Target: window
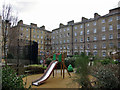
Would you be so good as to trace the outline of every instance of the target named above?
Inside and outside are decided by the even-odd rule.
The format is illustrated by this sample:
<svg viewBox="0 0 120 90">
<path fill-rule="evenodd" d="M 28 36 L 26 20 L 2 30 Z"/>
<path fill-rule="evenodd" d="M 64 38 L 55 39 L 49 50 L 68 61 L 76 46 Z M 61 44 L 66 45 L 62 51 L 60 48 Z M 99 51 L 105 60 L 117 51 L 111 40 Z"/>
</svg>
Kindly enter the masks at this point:
<svg viewBox="0 0 120 90">
<path fill-rule="evenodd" d="M 77 39 L 75 39 L 75 42 L 77 42 Z"/>
<path fill-rule="evenodd" d="M 69 37 L 70 34 L 68 32 L 67 36 Z"/>
<path fill-rule="evenodd" d="M 95 42 L 97 39 L 97 37 L 95 35 L 94 38 Z"/>
<path fill-rule="evenodd" d="M 109 37 L 109 39 L 113 39 L 113 34 L 110 34 Z"/>
<path fill-rule="evenodd" d="M 43 39 L 43 36 L 41 36 L 41 39 Z"/>
<path fill-rule="evenodd" d="M 68 44 L 67 49 L 69 49 L 69 45 Z"/>
<path fill-rule="evenodd" d="M 55 39 L 55 36 L 53 36 L 53 39 Z"/>
<path fill-rule="evenodd" d="M 43 33 L 41 30 L 41 35 Z M 55 32 L 54 31 L 54 33 L 55 33 Z"/>
<path fill-rule="evenodd" d="M 102 46 L 102 48 L 106 48 L 106 43 L 103 43 Z"/>
<path fill-rule="evenodd" d="M 62 44 L 62 41 L 60 41 L 60 44 Z"/>
<path fill-rule="evenodd" d="M 109 30 L 113 30 L 113 26 L 111 25 L 109 25 Z"/>
<path fill-rule="evenodd" d="M 69 29 L 70 28 L 67 28 L 67 32 Z"/>
<path fill-rule="evenodd" d="M 120 38 L 120 34 L 119 32 L 117 38 Z"/>
<path fill-rule="evenodd" d="M 62 31 L 60 28 L 60 33 Z"/>
<path fill-rule="evenodd" d="M 93 24 L 95 27 L 96 23 L 96 22 L 94 22 Z"/>
<path fill-rule="evenodd" d="M 77 46 L 75 46 L 75 49 L 77 49 Z"/>
<path fill-rule="evenodd" d="M 62 34 L 60 34 L 61 39 L 62 38 Z"/>
<path fill-rule="evenodd" d="M 82 32 L 81 30 L 80 35 L 83 35 L 83 31 Z"/>
<path fill-rule="evenodd" d="M 102 40 L 106 40 L 106 36 L 104 34 L 102 37 Z"/>
<path fill-rule="evenodd" d="M 41 46 L 41 49 L 43 49 L 43 46 Z"/>
<path fill-rule="evenodd" d="M 79 27 L 82 28 L 84 26 L 82 25 Z"/>
<path fill-rule="evenodd" d="M 102 27 L 102 32 L 106 31 L 105 30 L 105 26 Z"/>
<path fill-rule="evenodd" d="M 77 33 L 75 31 L 75 36 L 77 36 Z"/>
<path fill-rule="evenodd" d="M 86 25 L 89 26 L 89 23 Z"/>
<path fill-rule="evenodd" d="M 112 21 L 112 17 L 110 17 L 109 20 L 110 23 Z"/>
<path fill-rule="evenodd" d="M 94 43 L 94 49 L 98 48 L 97 47 L 96 43 L 95 45 Z"/>
<path fill-rule="evenodd" d="M 65 45 L 64 48 L 65 49 L 66 49 Z"/>
<path fill-rule="evenodd" d="M 89 34 L 89 32 L 91 31 L 87 30 L 87 34 Z"/>
<path fill-rule="evenodd" d="M 59 48 L 62 49 L 62 46 Z"/>
<path fill-rule="evenodd" d="M 32 36 L 35 38 L 35 35 Z"/>
<path fill-rule="evenodd" d="M 55 32 L 58 33 L 58 31 Z"/>
<path fill-rule="evenodd" d="M 87 37 L 87 41 L 90 41 L 90 37 Z"/>
<path fill-rule="evenodd" d="M 120 48 L 120 42 L 118 42 L 118 48 Z"/>
<path fill-rule="evenodd" d="M 26 37 L 28 38 L 29 37 L 27 33 Z"/>
<path fill-rule="evenodd" d="M 118 24 L 117 27 L 117 29 L 120 29 L 120 24 Z"/>
<path fill-rule="evenodd" d="M 95 57 L 97 55 L 97 51 L 94 51 L 93 54 Z"/>
<path fill-rule="evenodd" d="M 89 43 L 87 46 L 87 49 L 89 49 L 90 45 L 89 47 Z"/>
<path fill-rule="evenodd" d="M 43 44 L 43 41 L 41 41 L 41 44 Z M 54 42 L 53 43 L 54 45 Z"/>
<path fill-rule="evenodd" d="M 39 38 L 39 35 L 37 35 L 37 38 Z"/>
<path fill-rule="evenodd" d="M 23 37 L 23 33 L 21 33 L 21 37 Z"/>
<path fill-rule="evenodd" d="M 115 45 L 112 43 L 113 42 L 109 43 L 109 47 L 111 48 Z"/>
<path fill-rule="evenodd" d="M 105 57 L 106 56 L 106 52 L 102 52 L 102 56 Z"/>
<path fill-rule="evenodd" d="M 117 15 L 116 20 L 120 20 L 120 16 L 118 16 Z"/>
<path fill-rule="evenodd" d="M 53 46 L 52 49 L 55 49 Z"/>
<path fill-rule="evenodd" d="M 80 42 L 83 42 L 83 38 L 82 39 L 81 37 Z"/>
<path fill-rule="evenodd" d="M 105 19 L 104 19 L 100 22 L 105 23 Z"/>
<path fill-rule="evenodd" d="M 28 28 L 26 28 L 27 33 L 28 32 Z"/>
<path fill-rule="evenodd" d="M 58 41 L 56 41 L 56 44 L 58 44 Z"/>
<path fill-rule="evenodd" d="M 93 31 L 93 33 L 96 33 L 97 32 L 96 27 Z"/>
<path fill-rule="evenodd" d="M 75 29 L 77 29 L 77 26 L 75 26 Z"/>
<path fill-rule="evenodd" d="M 39 30 L 37 30 L 37 33 L 39 33 Z"/>
<path fill-rule="evenodd" d="M 64 44 L 66 42 L 64 39 Z"/>
<path fill-rule="evenodd" d="M 35 30 L 32 31 L 35 33 Z"/>
<path fill-rule="evenodd" d="M 81 45 L 80 48 L 83 49 L 83 45 Z"/>
<path fill-rule="evenodd" d="M 69 39 L 68 38 L 67 43 L 69 43 Z"/>
<path fill-rule="evenodd" d="M 39 44 L 39 40 L 37 40 L 38 45 Z"/>
<path fill-rule="evenodd" d="M 23 28 L 20 29 L 23 31 Z"/>
<path fill-rule="evenodd" d="M 64 30 L 65 32 L 65 29 Z"/>
</svg>

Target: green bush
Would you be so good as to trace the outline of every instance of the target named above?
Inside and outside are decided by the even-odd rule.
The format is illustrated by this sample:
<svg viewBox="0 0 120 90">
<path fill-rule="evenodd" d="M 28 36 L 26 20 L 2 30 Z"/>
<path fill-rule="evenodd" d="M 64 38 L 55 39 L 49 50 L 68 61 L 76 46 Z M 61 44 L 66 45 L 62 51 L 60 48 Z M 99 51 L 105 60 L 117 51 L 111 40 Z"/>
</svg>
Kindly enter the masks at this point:
<svg viewBox="0 0 120 90">
<path fill-rule="evenodd" d="M 101 64 L 104 65 L 109 64 L 110 63 L 110 59 L 103 59 L 105 60 L 100 60 Z"/>
<path fill-rule="evenodd" d="M 83 52 L 80 56 L 76 56 L 75 64 L 76 68 L 76 72 L 77 76 L 74 80 L 75 81 L 81 86 L 83 87 L 81 88 L 91 88 L 92 87 L 89 79 L 88 76 L 90 74 L 88 65 L 89 61 L 88 55 L 87 57 Z"/>
<path fill-rule="evenodd" d="M 35 74 L 44 73 L 44 70 L 48 67 L 44 66 L 43 68 L 43 65 L 40 65 L 35 64 L 31 65 L 27 65 L 29 66 L 24 68 L 26 69 L 24 70 L 29 71 L 30 74 Z"/>
<path fill-rule="evenodd" d="M 110 88 L 111 89 L 118 88 L 119 82 L 118 78 L 116 77 L 114 72 L 110 69 L 109 68 L 101 67 L 102 68 L 98 68 L 98 70 L 96 74 L 94 75 L 98 80 L 97 88 Z"/>
<path fill-rule="evenodd" d="M 117 64 L 112 64 L 110 63 L 106 65 L 102 65 L 99 63 L 98 63 L 94 66 L 92 66 L 90 72 L 91 70 L 91 76 L 92 74 L 95 78 L 96 76 L 96 82 L 97 82 L 95 86 L 93 87 L 98 88 L 108 88 L 113 89 L 114 88 L 118 88 L 119 84 L 120 84 L 119 81 L 119 65 Z"/>
<path fill-rule="evenodd" d="M 25 89 L 24 88 L 23 79 L 22 81 L 23 76 L 17 76 L 17 75 L 13 69 L 7 66 L 5 67 L 3 67 L 2 72 L 2 89 L 7 90 L 21 89 Z"/>
<path fill-rule="evenodd" d="M 118 61 L 114 60 L 116 61 L 112 60 L 111 63 L 114 64 L 118 64 L 120 62 Z"/>
</svg>

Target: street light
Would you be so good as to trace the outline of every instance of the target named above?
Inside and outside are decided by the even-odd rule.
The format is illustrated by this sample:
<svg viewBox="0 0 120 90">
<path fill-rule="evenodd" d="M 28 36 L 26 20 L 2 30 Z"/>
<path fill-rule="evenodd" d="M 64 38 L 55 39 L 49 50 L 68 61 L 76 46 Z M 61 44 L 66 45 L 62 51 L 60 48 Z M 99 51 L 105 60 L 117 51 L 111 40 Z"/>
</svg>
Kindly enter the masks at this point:
<svg viewBox="0 0 120 90">
<path fill-rule="evenodd" d="M 9 20 L 5 20 L 6 28 L 5 27 L 4 38 L 4 55 L 5 61 L 5 65 L 7 65 L 7 59 L 6 61 L 7 57 L 7 52 L 6 48 L 7 50 L 6 45 L 7 33 L 7 29 L 8 27 L 7 26 L 9 22 Z"/>
</svg>

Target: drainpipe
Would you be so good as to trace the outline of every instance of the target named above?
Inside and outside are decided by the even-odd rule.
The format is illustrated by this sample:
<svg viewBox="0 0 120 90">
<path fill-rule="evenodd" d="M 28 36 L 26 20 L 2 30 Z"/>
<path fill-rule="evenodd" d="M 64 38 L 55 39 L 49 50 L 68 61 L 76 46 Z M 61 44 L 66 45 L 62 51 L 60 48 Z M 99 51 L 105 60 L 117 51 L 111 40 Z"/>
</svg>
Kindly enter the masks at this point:
<svg viewBox="0 0 120 90">
<path fill-rule="evenodd" d="M 72 56 L 73 54 L 73 24 L 72 26 Z"/>
</svg>

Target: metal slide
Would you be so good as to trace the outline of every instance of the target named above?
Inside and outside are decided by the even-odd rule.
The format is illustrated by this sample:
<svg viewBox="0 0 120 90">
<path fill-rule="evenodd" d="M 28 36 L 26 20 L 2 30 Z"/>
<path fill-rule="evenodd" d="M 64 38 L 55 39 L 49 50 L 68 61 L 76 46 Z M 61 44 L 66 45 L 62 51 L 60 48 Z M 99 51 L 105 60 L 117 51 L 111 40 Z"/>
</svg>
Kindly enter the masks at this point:
<svg viewBox="0 0 120 90">
<path fill-rule="evenodd" d="M 58 62 L 59 61 L 52 61 L 46 70 L 46 71 L 43 76 L 39 79 L 33 82 L 32 81 L 32 85 L 38 86 L 39 85 L 43 83 L 49 78 L 51 74 Z"/>
</svg>

